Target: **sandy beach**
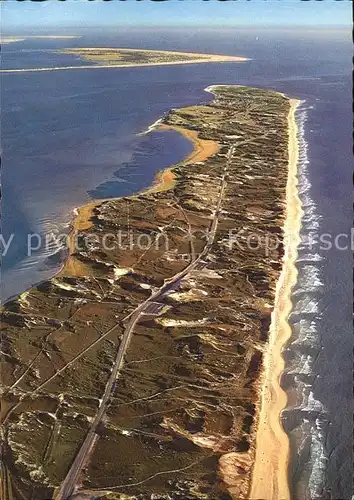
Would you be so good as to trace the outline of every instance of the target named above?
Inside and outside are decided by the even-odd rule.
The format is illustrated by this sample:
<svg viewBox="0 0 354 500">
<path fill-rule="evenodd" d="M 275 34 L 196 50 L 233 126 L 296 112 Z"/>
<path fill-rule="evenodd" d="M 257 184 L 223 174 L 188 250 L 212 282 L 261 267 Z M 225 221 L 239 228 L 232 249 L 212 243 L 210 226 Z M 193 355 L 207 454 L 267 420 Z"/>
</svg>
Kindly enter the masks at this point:
<svg viewBox="0 0 354 500">
<path fill-rule="evenodd" d="M 92 217 L 94 208 L 100 204 L 103 200 L 92 200 L 78 208 L 76 216 L 72 224 L 72 228 L 68 238 L 68 249 L 69 253 L 62 269 L 59 274 L 61 276 L 82 276 L 89 275 L 89 268 L 84 263 L 74 257 L 76 241 L 76 235 L 81 231 L 89 230 L 92 225 L 91 218 Z"/>
<path fill-rule="evenodd" d="M 35 72 L 81 69 L 92 69 L 127 68 L 153 66 L 164 66 L 177 65 L 206 63 L 234 62 L 238 63 L 250 60 L 246 57 L 222 55 L 189 53 L 164 51 L 166 55 L 170 54 L 174 55 L 178 54 L 186 57 L 186 59 L 154 62 L 145 62 L 147 63 L 138 62 L 114 64 L 97 64 L 73 66 L 63 66 L 53 67 L 31 68 L 9 69 L 1 69 L 0 73 L 12 73 Z M 162 52 L 160 51 L 144 51 L 139 49 L 135 49 L 136 52 Z M 103 49 L 95 48 L 95 50 L 110 50 L 108 49 Z M 200 56 L 193 59 L 189 58 L 192 56 Z M 134 49 L 125 49 L 130 51 L 134 51 Z M 13 41 L 23 41 L 19 39 Z M 85 49 L 89 51 L 93 49 Z"/>
<path fill-rule="evenodd" d="M 149 128 L 149 131 L 156 130 L 164 131 L 169 130 L 174 130 L 180 133 L 192 143 L 194 148 L 192 152 L 183 160 L 181 162 L 183 165 L 203 161 L 214 154 L 219 150 L 219 145 L 217 142 L 210 140 L 200 139 L 197 131 L 184 128 L 180 126 L 174 126 L 157 123 L 154 128 Z M 155 192 L 170 189 L 174 186 L 175 176 L 173 169 L 174 165 L 173 165 L 156 174 L 155 181 L 152 186 L 144 192 Z"/>
<path fill-rule="evenodd" d="M 263 379 L 261 381 L 262 387 L 260 413 L 258 419 L 258 426 L 255 453 L 255 461 L 249 498 L 253 500 L 290 500 L 288 480 L 289 443 L 280 421 L 280 414 L 287 404 L 287 396 L 280 386 L 279 382 L 281 374 L 284 369 L 284 360 L 282 354 L 282 349 L 291 336 L 291 329 L 288 323 L 288 317 L 292 307 L 291 298 L 291 291 L 297 279 L 297 271 L 295 265 L 297 254 L 297 247 L 300 241 L 301 205 L 297 189 L 297 174 L 298 152 L 297 126 L 295 120 L 295 112 L 300 100 L 290 100 L 290 109 L 288 118 L 289 142 L 289 170 L 286 193 L 286 218 L 284 226 L 284 242 L 285 250 L 283 266 L 280 278 L 277 285 L 274 311 L 272 315 L 268 348 L 265 354 Z"/>
</svg>

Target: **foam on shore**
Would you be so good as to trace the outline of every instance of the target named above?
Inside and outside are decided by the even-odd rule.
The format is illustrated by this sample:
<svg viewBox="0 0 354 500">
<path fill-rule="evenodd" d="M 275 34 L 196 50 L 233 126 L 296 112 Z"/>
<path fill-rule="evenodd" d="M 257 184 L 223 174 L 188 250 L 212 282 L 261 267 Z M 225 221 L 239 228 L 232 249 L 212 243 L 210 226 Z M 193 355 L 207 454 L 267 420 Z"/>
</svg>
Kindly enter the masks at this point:
<svg viewBox="0 0 354 500">
<path fill-rule="evenodd" d="M 139 136 L 146 135 L 151 132 L 157 129 L 162 123 L 163 118 L 161 118 L 157 120 L 152 124 L 144 131 L 137 134 Z"/>
</svg>

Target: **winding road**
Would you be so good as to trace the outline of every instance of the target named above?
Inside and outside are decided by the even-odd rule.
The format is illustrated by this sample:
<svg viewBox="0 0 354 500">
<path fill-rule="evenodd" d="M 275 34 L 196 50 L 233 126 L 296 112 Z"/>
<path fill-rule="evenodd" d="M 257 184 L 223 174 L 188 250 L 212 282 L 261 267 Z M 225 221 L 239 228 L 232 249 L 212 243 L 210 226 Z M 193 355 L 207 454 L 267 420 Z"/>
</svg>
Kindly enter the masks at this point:
<svg viewBox="0 0 354 500">
<path fill-rule="evenodd" d="M 191 272 L 196 269 L 201 262 L 208 254 L 214 242 L 218 224 L 224 195 L 227 184 L 227 180 L 228 167 L 231 160 L 235 146 L 233 144 L 229 149 L 226 162 L 221 179 L 220 188 L 216 207 L 208 234 L 207 241 L 201 253 L 180 272 L 164 282 L 164 285 L 157 290 L 147 299 L 138 306 L 125 320 L 129 320 L 127 324 L 120 343 L 110 377 L 107 382 L 98 410 L 84 440 L 73 461 L 71 466 L 56 495 L 54 500 L 68 500 L 78 489 L 81 471 L 87 464 L 96 442 L 99 437 L 96 431 L 106 412 L 112 394 L 114 390 L 115 383 L 122 369 L 124 362 L 124 358 L 130 343 L 136 325 L 143 314 L 154 314 L 156 307 L 156 301 L 163 298 L 178 287 L 181 281 Z M 111 332 L 120 325 L 116 325 Z"/>
</svg>

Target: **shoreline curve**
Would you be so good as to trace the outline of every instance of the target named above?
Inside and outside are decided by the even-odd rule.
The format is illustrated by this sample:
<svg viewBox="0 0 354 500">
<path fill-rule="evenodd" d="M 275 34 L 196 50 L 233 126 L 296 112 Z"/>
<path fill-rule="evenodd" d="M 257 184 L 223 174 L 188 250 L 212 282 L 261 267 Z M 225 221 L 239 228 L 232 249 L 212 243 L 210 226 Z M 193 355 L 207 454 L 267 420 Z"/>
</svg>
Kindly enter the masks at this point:
<svg viewBox="0 0 354 500">
<path fill-rule="evenodd" d="M 203 161 L 217 152 L 220 146 L 216 141 L 200 139 L 197 131 L 192 130 L 179 126 L 173 126 L 164 124 L 162 119 L 151 125 L 145 133 L 157 131 L 175 130 L 181 134 L 194 145 L 194 150 L 177 164 L 173 164 L 165 169 L 156 172 L 153 184 L 131 196 L 137 196 L 144 193 L 158 192 L 172 189 L 175 183 L 175 176 L 173 169 L 179 164 L 185 165 L 189 163 Z M 91 219 L 95 208 L 106 201 L 122 197 L 91 200 L 75 209 L 76 214 L 71 224 L 71 230 L 68 236 L 68 255 L 63 264 L 61 270 L 55 275 L 64 276 L 81 276 L 86 275 L 89 271 L 88 266 L 74 257 L 76 239 L 74 235 L 81 231 L 90 229 L 92 225 Z"/>
<path fill-rule="evenodd" d="M 228 62 L 241 63 L 249 61 L 249 58 L 238 56 L 231 56 L 209 55 L 209 58 L 206 57 L 193 59 L 188 59 L 177 61 L 163 61 L 157 62 L 137 63 L 115 64 L 98 64 L 70 66 L 60 66 L 36 68 L 18 68 L 0 69 L 0 74 L 9 74 L 29 72 L 38 72 L 83 69 L 113 69 L 132 68 L 154 66 L 167 66 L 191 64 L 204 64 Z M 204 55 L 208 57 L 208 54 Z"/>
</svg>

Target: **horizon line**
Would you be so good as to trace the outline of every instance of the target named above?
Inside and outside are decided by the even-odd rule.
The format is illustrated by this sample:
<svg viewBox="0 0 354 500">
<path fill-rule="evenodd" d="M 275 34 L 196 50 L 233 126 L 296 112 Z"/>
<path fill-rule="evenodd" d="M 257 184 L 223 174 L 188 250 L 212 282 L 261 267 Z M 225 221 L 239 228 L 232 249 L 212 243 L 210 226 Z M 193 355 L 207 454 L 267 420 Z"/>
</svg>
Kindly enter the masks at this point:
<svg viewBox="0 0 354 500">
<path fill-rule="evenodd" d="M 127 24 L 102 24 L 85 26 L 79 25 L 60 25 L 56 24 L 44 26 L 32 25 L 25 26 L 21 25 L 15 26 L 2 26 L 2 34 L 5 31 L 9 31 L 20 30 L 24 32 L 28 30 L 36 30 L 36 31 L 65 29 L 69 30 L 74 29 L 85 30 L 95 28 L 117 29 L 121 28 L 138 29 L 158 29 L 162 30 L 175 29 L 200 29 L 200 28 L 208 30 L 247 29 L 267 28 L 290 29 L 314 29 L 318 30 L 329 29 L 345 29 L 352 28 L 352 24 L 339 24 L 307 25 L 301 24 L 296 25 L 286 24 L 260 24 L 246 25 L 242 24 L 228 25 L 216 25 L 212 26 L 205 24 L 187 24 L 183 25 L 173 24 L 163 26 L 154 24 Z"/>
</svg>

